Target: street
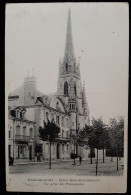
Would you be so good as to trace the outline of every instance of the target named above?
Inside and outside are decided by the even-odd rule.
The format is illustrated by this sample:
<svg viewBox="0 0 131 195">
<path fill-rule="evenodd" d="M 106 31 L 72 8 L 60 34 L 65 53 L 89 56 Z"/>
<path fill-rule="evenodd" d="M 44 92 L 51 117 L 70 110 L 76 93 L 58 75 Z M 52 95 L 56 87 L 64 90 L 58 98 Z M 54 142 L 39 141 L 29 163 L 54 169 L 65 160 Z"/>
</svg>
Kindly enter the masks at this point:
<svg viewBox="0 0 131 195">
<path fill-rule="evenodd" d="M 74 167 L 73 162 L 74 162 L 73 159 L 69 161 L 62 161 L 52 162 L 52 166 L 50 170 L 49 167 L 49 162 L 44 162 L 36 163 L 38 162 L 33 162 L 26 164 L 16 164 L 12 166 L 9 166 L 9 173 L 12 174 L 23 174 L 42 175 L 74 175 L 78 176 L 82 175 L 84 176 L 91 175 L 91 176 L 95 175 L 96 171 L 96 168 L 95 159 L 93 159 L 93 164 L 90 164 L 90 160 L 83 160 L 81 164 L 80 164 L 78 160 L 76 160 L 76 164 Z M 123 159 L 119 160 L 119 169 L 117 172 L 117 166 L 116 159 L 114 156 L 113 161 L 114 162 L 111 162 L 111 158 L 107 158 L 105 159 L 105 163 L 103 163 L 101 159 L 99 160 L 98 169 L 98 174 L 96 175 L 102 175 L 107 176 L 111 175 L 113 176 L 122 175 L 123 173 Z"/>
</svg>

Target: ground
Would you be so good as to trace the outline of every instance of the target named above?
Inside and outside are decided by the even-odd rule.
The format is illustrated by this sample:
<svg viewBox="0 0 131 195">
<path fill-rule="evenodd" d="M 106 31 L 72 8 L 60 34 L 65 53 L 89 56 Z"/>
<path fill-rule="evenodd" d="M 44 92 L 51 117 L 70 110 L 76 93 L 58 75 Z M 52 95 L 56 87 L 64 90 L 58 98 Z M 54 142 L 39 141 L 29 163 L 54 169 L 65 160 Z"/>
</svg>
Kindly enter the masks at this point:
<svg viewBox="0 0 131 195">
<path fill-rule="evenodd" d="M 12 166 L 9 166 L 9 173 L 12 174 L 20 174 L 45 175 L 74 175 L 78 176 L 81 175 L 85 176 L 87 175 L 91 175 L 91 176 L 96 174 L 96 163 L 95 165 L 96 160 L 94 158 L 93 160 L 93 164 L 90 164 L 90 160 L 83 160 L 81 164 L 80 164 L 78 160 L 76 160 L 76 164 L 74 167 L 73 163 L 74 161 L 73 160 L 67 161 L 62 161 L 52 162 L 52 167 L 53 168 L 49 169 L 49 162 L 42 162 L 40 163 L 34 162 L 26 164 L 16 164 Z M 106 176 L 113 175 L 115 176 L 124 174 L 123 173 L 123 167 L 120 165 L 123 165 L 123 159 L 119 160 L 119 169 L 117 172 L 117 162 L 115 156 L 113 159 L 113 162 L 111 162 L 111 158 L 107 158 L 105 159 L 105 163 L 103 163 L 101 159 L 99 160 L 98 169 L 98 174 L 96 175 L 102 175 Z"/>
</svg>

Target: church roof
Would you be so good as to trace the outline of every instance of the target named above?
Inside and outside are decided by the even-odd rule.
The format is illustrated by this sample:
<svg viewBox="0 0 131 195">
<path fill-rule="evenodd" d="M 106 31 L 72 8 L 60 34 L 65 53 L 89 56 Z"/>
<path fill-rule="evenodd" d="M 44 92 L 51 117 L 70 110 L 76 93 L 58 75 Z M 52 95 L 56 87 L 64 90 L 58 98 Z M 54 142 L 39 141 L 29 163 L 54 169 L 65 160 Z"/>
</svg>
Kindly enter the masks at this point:
<svg viewBox="0 0 131 195">
<path fill-rule="evenodd" d="M 44 105 L 48 107 L 50 107 L 51 102 L 55 97 L 59 99 L 64 107 L 65 110 L 64 98 L 63 98 L 56 93 L 51 93 L 53 94 L 48 94 L 38 97 L 37 98 L 36 103 L 39 101 L 40 102 Z"/>
<path fill-rule="evenodd" d="M 57 96 L 57 94 L 55 93 L 51 93 L 53 94 L 48 94 L 37 97 L 38 102 L 39 101 L 46 106 L 49 106 L 53 98 Z"/>
</svg>

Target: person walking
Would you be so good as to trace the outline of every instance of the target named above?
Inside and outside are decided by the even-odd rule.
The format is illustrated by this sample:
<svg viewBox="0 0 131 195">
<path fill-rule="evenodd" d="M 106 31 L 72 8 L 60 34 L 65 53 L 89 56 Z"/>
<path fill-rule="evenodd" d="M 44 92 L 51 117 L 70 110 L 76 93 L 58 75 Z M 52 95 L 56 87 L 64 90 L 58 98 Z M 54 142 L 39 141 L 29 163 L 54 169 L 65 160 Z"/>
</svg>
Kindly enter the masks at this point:
<svg viewBox="0 0 131 195">
<path fill-rule="evenodd" d="M 79 161 L 81 165 L 82 159 L 82 158 L 83 157 L 79 156 Z"/>
</svg>

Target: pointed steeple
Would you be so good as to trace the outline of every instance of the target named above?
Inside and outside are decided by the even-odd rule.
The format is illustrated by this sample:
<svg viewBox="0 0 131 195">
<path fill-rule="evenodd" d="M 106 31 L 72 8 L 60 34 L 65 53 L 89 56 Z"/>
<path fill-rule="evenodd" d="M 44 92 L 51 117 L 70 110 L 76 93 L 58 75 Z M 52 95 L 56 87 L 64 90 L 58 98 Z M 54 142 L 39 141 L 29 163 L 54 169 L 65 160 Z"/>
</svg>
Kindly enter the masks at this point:
<svg viewBox="0 0 131 195">
<path fill-rule="evenodd" d="M 86 94 L 85 87 L 85 83 L 84 81 L 83 86 L 82 99 L 82 103 L 83 107 L 87 107 Z"/>
<path fill-rule="evenodd" d="M 61 76 L 61 57 L 59 60 L 59 76 Z"/>
<path fill-rule="evenodd" d="M 59 73 L 58 77 L 57 90 L 58 93 L 59 89 L 60 79 L 61 73 L 61 67 L 62 69 L 61 64 L 61 59 L 59 59 Z"/>
<path fill-rule="evenodd" d="M 68 15 L 67 29 L 66 34 L 66 41 L 65 48 L 64 61 L 68 62 L 66 63 L 71 63 L 73 59 L 74 62 L 74 56 L 73 43 L 72 34 L 71 19 L 71 12 L 69 8 Z"/>
</svg>

